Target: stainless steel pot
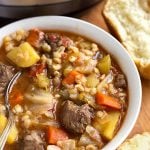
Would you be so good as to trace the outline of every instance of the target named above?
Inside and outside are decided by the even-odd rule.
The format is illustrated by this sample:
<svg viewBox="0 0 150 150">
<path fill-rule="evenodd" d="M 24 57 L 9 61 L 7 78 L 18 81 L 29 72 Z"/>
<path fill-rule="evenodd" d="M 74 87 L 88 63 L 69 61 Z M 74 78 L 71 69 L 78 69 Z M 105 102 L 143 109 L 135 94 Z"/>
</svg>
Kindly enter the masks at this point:
<svg viewBox="0 0 150 150">
<path fill-rule="evenodd" d="M 70 13 L 84 9 L 94 4 L 101 0 L 0 0 L 0 17 L 11 18 L 19 18 L 32 16 L 47 15 L 61 15 Z"/>
</svg>

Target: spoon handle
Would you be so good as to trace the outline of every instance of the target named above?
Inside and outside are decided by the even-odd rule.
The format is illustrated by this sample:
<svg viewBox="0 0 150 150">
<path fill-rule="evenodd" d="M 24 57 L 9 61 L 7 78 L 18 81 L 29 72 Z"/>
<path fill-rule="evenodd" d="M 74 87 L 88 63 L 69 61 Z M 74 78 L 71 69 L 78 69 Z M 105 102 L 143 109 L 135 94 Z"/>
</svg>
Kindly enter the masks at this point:
<svg viewBox="0 0 150 150">
<path fill-rule="evenodd" d="M 7 124 L 0 137 L 0 150 L 3 150 L 4 147 L 8 136 L 12 127 L 14 123 L 11 112 L 10 115 L 11 116 L 9 116 Z"/>
</svg>

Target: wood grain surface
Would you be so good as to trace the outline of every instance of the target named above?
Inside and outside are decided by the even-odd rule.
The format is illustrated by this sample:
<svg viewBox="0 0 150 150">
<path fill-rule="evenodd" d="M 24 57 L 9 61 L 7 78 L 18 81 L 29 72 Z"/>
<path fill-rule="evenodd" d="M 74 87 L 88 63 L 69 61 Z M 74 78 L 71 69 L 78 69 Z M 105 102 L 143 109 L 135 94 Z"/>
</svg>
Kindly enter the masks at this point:
<svg viewBox="0 0 150 150">
<path fill-rule="evenodd" d="M 146 80 L 141 78 L 142 86 L 142 104 L 140 113 L 137 121 L 132 131 L 129 136 L 130 137 L 131 137 L 135 134 L 145 132 L 150 132 L 150 81 Z M 105 2 L 105 0 L 103 0 L 96 5 L 85 11 L 79 14 L 78 15 L 79 18 L 85 20 L 98 26 L 109 32 L 111 32 L 111 31 L 108 27 L 106 23 L 102 14 L 102 12 Z"/>
</svg>

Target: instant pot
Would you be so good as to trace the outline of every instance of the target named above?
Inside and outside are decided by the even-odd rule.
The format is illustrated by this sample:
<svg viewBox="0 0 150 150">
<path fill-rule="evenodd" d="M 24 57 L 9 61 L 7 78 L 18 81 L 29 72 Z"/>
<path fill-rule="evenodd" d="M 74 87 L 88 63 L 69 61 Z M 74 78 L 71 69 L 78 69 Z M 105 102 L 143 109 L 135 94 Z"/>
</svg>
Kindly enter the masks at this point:
<svg viewBox="0 0 150 150">
<path fill-rule="evenodd" d="M 99 1 L 101 0 L 0 0 L 0 17 L 7 18 L 19 18 L 35 16 L 48 15 L 62 15 L 75 12 L 75 11 L 79 11 L 84 9 L 92 5 L 93 5 Z"/>
</svg>

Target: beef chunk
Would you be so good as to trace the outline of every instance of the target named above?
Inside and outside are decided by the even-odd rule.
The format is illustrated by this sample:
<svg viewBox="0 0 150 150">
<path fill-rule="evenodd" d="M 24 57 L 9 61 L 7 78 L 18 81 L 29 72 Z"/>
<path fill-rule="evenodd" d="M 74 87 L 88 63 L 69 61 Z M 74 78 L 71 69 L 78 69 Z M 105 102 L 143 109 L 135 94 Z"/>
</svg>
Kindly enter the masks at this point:
<svg viewBox="0 0 150 150">
<path fill-rule="evenodd" d="M 13 76 L 15 72 L 13 71 L 15 70 L 12 66 L 8 66 L 4 64 L 0 63 L 0 96 L 2 96 L 5 88 L 6 86 Z"/>
<path fill-rule="evenodd" d="M 25 134 L 22 141 L 21 150 L 44 150 L 45 148 L 44 133 L 42 131 L 34 130 L 32 131 L 31 131 L 28 133 L 29 132 L 25 133 Z"/>
<path fill-rule="evenodd" d="M 56 50 L 58 48 L 56 47 L 64 46 L 66 48 L 72 44 L 73 42 L 71 39 L 65 36 L 59 35 L 61 34 L 53 33 L 49 33 L 47 34 L 46 34 L 45 38 L 48 43 L 49 45 L 50 43 L 50 45 L 52 49 L 52 50 Z"/>
<path fill-rule="evenodd" d="M 69 101 L 65 101 L 62 106 L 60 113 L 61 116 L 60 121 L 63 127 L 71 132 L 76 133 L 82 133 L 84 132 L 87 125 L 91 123 L 91 120 L 93 116 L 93 109 L 88 106 L 88 104 L 85 104 L 81 106 L 79 106 L 75 104 L 71 101 L 67 100 Z"/>
<path fill-rule="evenodd" d="M 122 74 L 118 74 L 117 76 L 116 74 L 114 85 L 115 83 L 115 87 L 120 88 L 126 88 L 127 85 L 126 84 L 125 76 Z"/>
</svg>

